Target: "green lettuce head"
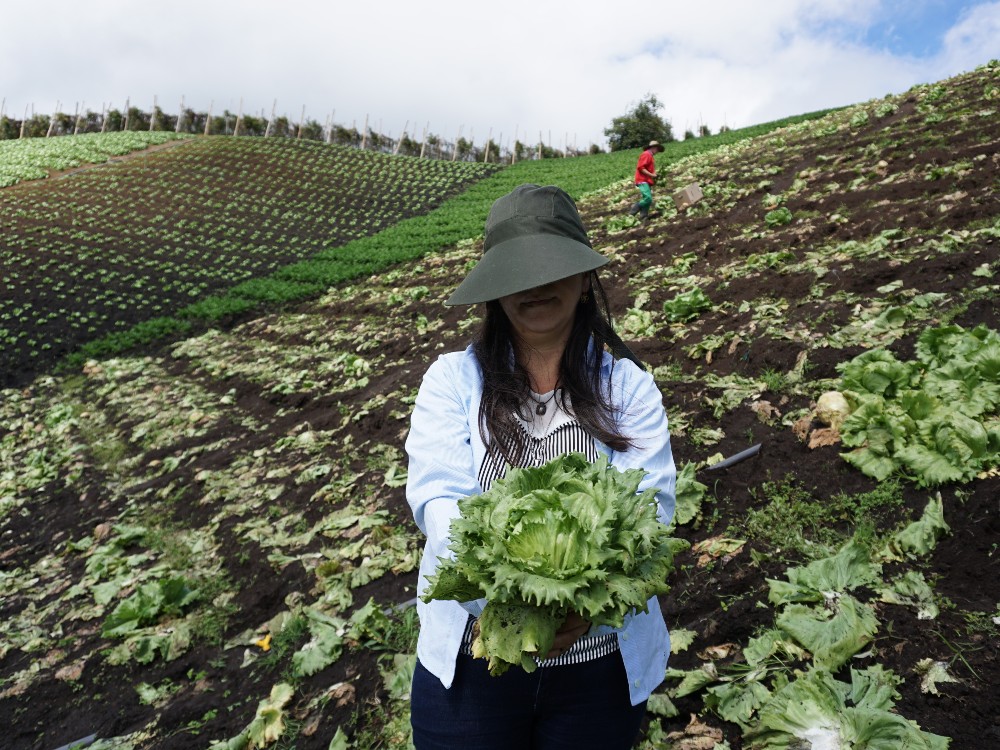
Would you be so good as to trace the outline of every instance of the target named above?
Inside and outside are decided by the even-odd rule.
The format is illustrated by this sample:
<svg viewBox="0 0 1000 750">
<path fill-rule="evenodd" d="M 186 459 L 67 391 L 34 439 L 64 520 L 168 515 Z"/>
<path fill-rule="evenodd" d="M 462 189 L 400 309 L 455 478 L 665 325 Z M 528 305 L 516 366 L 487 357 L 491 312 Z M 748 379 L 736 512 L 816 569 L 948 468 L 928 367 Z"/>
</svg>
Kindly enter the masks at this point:
<svg viewBox="0 0 1000 750">
<path fill-rule="evenodd" d="M 539 468 L 512 469 L 504 479 L 497 480 L 488 492 L 459 500 L 460 516 L 451 525 L 453 559 L 441 558 L 436 572 L 422 598 L 464 601 L 487 598 L 473 646 L 474 655 L 489 659 L 491 673 L 499 674 L 515 663 L 531 672 L 551 647 L 556 631 L 571 609 L 596 625 L 621 626 L 628 612 L 646 611 L 649 598 L 667 591 L 666 577 L 671 569 L 673 554 L 688 543 L 670 538 L 667 527 L 657 519 L 656 489 L 637 492 L 645 473 L 638 469 L 619 472 L 603 457 L 592 464 L 581 453 L 563 455 Z"/>
</svg>

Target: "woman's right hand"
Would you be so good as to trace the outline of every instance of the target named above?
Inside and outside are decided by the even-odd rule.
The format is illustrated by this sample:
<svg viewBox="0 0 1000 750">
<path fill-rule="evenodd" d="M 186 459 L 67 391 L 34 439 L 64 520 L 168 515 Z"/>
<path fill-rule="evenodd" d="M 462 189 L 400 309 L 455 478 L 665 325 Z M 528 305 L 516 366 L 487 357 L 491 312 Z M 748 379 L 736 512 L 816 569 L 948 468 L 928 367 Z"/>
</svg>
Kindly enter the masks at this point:
<svg viewBox="0 0 1000 750">
<path fill-rule="evenodd" d="M 570 611 L 563 623 L 557 631 L 551 648 L 545 658 L 550 659 L 559 657 L 590 629 L 592 624 L 575 611 Z"/>
</svg>

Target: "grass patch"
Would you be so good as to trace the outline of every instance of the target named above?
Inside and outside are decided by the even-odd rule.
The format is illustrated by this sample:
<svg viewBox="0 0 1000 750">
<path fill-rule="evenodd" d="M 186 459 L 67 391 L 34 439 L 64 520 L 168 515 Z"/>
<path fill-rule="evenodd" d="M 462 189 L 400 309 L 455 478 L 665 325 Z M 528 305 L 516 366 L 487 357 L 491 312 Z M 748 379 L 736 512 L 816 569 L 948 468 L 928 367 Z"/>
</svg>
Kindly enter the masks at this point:
<svg viewBox="0 0 1000 750">
<path fill-rule="evenodd" d="M 750 511 L 740 526 L 730 528 L 726 535 L 751 539 L 765 554 L 784 560 L 807 558 L 816 559 L 830 555 L 849 537 L 855 536 L 865 544 L 875 543 L 878 527 L 884 525 L 903 505 L 902 488 L 896 480 L 886 481 L 870 492 L 851 495 L 842 493 L 825 500 L 819 500 L 791 476 L 780 481 L 763 483 L 759 490 L 751 491 L 754 499 L 763 503 L 762 507 Z"/>
</svg>

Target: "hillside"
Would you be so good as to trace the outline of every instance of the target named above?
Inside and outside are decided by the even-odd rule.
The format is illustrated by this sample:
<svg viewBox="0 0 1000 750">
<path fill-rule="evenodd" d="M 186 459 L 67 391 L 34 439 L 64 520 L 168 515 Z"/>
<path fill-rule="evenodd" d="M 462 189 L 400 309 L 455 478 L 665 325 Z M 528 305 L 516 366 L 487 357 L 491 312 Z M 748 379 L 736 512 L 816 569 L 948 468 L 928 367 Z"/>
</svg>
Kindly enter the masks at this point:
<svg viewBox="0 0 1000 750">
<path fill-rule="evenodd" d="M 51 179 L 27 181 L 0 191 L 0 265 L 5 292 L 0 304 L 0 387 L 27 382 L 87 343 L 115 333 L 124 334 L 138 323 L 183 331 L 197 318 L 213 319 L 251 308 L 274 290 L 253 283 L 279 269 L 429 211 L 498 168 L 492 165 L 397 157 L 303 140 L 220 137 L 173 140 L 171 148 L 143 152 Z M 33 176 L 44 174 L 46 167 L 80 166 L 82 161 L 101 158 L 131 132 L 5 142 L 0 158 L 40 163 Z M 230 302 L 222 309 L 212 309 L 211 297 L 236 287 L 241 304 Z M 304 293 L 317 293 L 319 285 L 297 284 Z M 180 319 L 166 319 L 180 310 Z"/>
<path fill-rule="evenodd" d="M 556 181 L 575 195 L 603 186 L 634 168 L 635 153 L 621 152 L 580 159 L 549 159 L 502 169 L 498 165 L 421 159 L 299 140 L 219 137 L 199 138 L 158 131 L 124 132 L 5 141 L 0 144 L 0 185 L 18 185 L 0 193 L 0 268 L 6 292 L 0 303 L 0 387 L 18 385 L 59 367 L 77 370 L 87 359 L 122 353 L 254 316 L 265 310 L 315 297 L 335 283 L 356 279 L 479 233 L 493 197 L 524 181 Z M 668 145 L 664 158 L 673 160 L 825 114 L 816 112 Z"/>
<path fill-rule="evenodd" d="M 613 259 L 604 276 L 622 334 L 654 372 L 670 416 L 675 459 L 705 487 L 704 498 L 687 497 L 678 533 L 696 546 L 680 557 L 663 606 L 676 643 L 671 675 L 650 707 L 643 748 L 753 747 L 747 735 L 786 686 L 805 683 L 820 658 L 838 685 L 878 680 L 870 695 L 856 688 L 842 713 L 858 712 L 874 699 L 958 748 L 998 746 L 998 539 L 1000 358 L 988 351 L 974 364 L 944 361 L 956 349 L 973 356 L 967 338 L 923 333 L 947 325 L 978 333 L 988 349 L 999 328 L 1000 203 L 998 199 L 1000 68 L 995 65 L 662 166 L 656 211 L 644 226 L 624 214 L 635 193 L 625 179 L 582 197 L 579 205 L 598 249 Z M 100 748 L 238 747 L 285 722 L 277 748 L 405 747 L 407 670 L 415 626 L 411 601 L 421 541 L 404 501 L 406 421 L 423 371 L 440 352 L 464 348 L 476 323 L 476 310 L 445 308 L 442 303 L 482 248 L 472 237 L 286 310 L 223 326 L 131 356 L 87 362 L 80 372 L 40 378 L 2 394 L 0 405 L 0 618 L 0 714 L 8 717 L 8 747 L 49 748 L 92 736 Z M 849 448 L 811 417 L 820 393 L 879 382 L 888 401 L 899 364 L 935 359 L 948 412 L 979 405 L 960 425 L 987 436 L 964 453 L 967 476 L 940 481 L 903 457 L 903 429 L 872 415 L 864 444 L 863 469 L 889 472 L 877 480 L 840 456 Z M 819 580 L 790 570 L 846 551 L 857 557 L 824 612 L 819 584 L 794 591 L 768 583 Z M 694 181 L 705 199 L 678 214 L 667 194 Z M 877 369 L 845 384 L 843 364 L 880 351 Z M 727 468 L 709 468 L 713 455 L 731 456 L 759 444 L 759 453 Z M 928 414 L 942 396 L 911 397 Z M 937 447 L 961 443 L 953 424 Z M 832 636 L 820 620 L 845 626 Z"/>
</svg>

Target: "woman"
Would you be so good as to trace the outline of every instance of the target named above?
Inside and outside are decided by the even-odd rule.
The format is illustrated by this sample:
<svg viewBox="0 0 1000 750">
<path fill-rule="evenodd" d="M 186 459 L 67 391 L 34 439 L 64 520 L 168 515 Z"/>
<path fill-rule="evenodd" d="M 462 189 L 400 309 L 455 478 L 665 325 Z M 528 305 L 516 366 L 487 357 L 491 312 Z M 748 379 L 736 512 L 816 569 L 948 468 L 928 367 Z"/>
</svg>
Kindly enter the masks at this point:
<svg viewBox="0 0 1000 750">
<path fill-rule="evenodd" d="M 572 198 L 555 186 L 522 185 L 493 204 L 486 225 L 483 257 L 446 303 L 452 305 L 485 303 L 485 318 L 475 343 L 464 351 L 443 355 L 428 369 L 417 397 L 406 447 L 409 457 L 407 496 L 416 522 L 427 538 L 419 574 L 418 593 L 422 593 L 439 557 L 448 557 L 449 524 L 458 515 L 458 499 L 485 490 L 511 466 L 539 466 L 565 452 L 582 452 L 592 460 L 605 453 L 617 469 L 642 468 L 648 473 L 640 489 L 658 487 L 659 517 L 666 524 L 673 514 L 675 474 L 662 398 L 651 377 L 629 361 L 616 360 L 603 349 L 613 339 L 605 294 L 594 271 L 608 261 L 592 249 Z M 472 627 L 486 600 L 463 603 L 448 601 L 417 602 L 421 626 L 410 706 L 415 745 L 418 750 L 477 749 L 499 750 L 628 749 L 638 734 L 648 696 L 664 678 L 670 639 L 655 597 L 646 613 L 633 614 L 621 628 L 595 627 L 572 612 L 557 634 L 553 647 L 532 674 L 515 667 L 499 676 L 489 676 L 486 660 L 471 658 Z"/>
</svg>

